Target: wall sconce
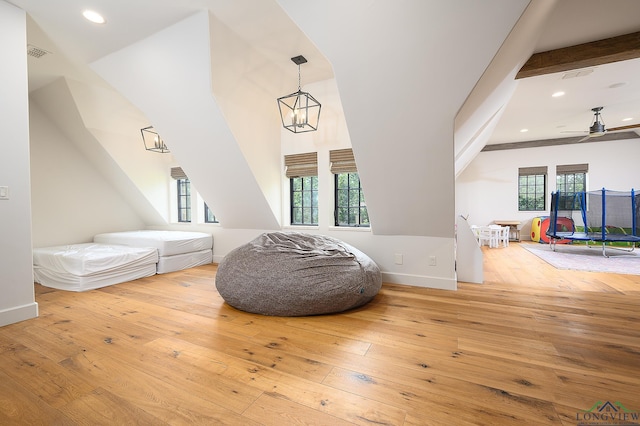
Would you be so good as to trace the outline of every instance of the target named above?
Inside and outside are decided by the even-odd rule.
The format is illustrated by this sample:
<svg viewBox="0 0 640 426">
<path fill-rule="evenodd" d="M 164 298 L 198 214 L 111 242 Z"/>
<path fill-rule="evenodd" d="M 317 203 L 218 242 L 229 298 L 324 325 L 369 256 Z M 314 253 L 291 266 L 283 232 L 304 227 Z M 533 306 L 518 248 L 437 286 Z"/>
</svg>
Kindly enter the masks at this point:
<svg viewBox="0 0 640 426">
<path fill-rule="evenodd" d="M 301 91 L 300 65 L 308 61 L 301 55 L 290 59 L 298 66 L 298 91 L 277 99 L 282 123 L 283 127 L 295 133 L 299 133 L 312 131 L 316 131 L 318 127 L 321 105 L 313 96 L 306 92 Z"/>
<path fill-rule="evenodd" d="M 154 129 L 153 126 L 151 126 L 141 129 L 142 138 L 146 150 L 155 152 L 160 153 L 168 153 L 170 152 L 168 148 L 158 134 Z"/>
</svg>

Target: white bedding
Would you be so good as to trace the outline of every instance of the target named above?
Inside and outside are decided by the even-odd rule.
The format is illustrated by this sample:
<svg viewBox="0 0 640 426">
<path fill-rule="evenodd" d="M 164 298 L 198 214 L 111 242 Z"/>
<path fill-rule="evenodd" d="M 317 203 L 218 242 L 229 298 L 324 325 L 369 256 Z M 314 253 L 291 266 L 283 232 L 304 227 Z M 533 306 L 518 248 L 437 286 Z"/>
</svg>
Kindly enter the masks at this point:
<svg viewBox="0 0 640 426">
<path fill-rule="evenodd" d="M 157 266 L 157 273 L 162 274 L 185 269 L 210 263 L 212 263 L 213 257 L 213 253 L 211 249 L 169 256 L 160 256 Z"/>
<path fill-rule="evenodd" d="M 94 242 L 108 244 L 119 244 L 136 247 L 153 247 L 157 249 L 158 253 L 161 257 L 212 249 L 213 245 L 213 238 L 210 234 L 199 232 L 148 230 L 141 230 L 137 231 L 116 232 L 99 234 L 94 237 Z"/>
<path fill-rule="evenodd" d="M 153 275 L 155 274 L 158 260 L 158 253 L 156 249 L 92 243 L 76 244 L 33 249 L 34 277 L 35 281 L 45 286 L 64 290 L 79 291 L 89 290 Z"/>
</svg>

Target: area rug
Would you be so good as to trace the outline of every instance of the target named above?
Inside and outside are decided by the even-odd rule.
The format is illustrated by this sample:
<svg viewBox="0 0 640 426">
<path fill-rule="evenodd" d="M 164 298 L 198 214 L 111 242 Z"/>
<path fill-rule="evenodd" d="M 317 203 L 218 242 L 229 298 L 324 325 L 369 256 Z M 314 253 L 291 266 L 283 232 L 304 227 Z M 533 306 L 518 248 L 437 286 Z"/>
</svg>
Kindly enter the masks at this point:
<svg viewBox="0 0 640 426">
<path fill-rule="evenodd" d="M 548 244 L 521 244 L 522 247 L 558 269 L 566 269 L 584 271 L 616 273 L 623 274 L 640 275 L 640 249 L 636 248 L 633 252 L 629 252 L 611 248 L 607 248 L 606 252 L 609 257 L 604 257 L 602 253 L 602 245 L 597 246 L 587 247 L 583 245 L 556 245 L 556 251 L 552 251 Z"/>
</svg>

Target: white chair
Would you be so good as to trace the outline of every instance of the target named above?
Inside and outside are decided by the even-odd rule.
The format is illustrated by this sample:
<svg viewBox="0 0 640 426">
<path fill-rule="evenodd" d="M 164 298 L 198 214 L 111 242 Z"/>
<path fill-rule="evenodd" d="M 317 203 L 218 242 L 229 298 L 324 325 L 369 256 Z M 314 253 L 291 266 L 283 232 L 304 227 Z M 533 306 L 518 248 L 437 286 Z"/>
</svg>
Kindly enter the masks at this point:
<svg viewBox="0 0 640 426">
<path fill-rule="evenodd" d="M 507 247 L 509 246 L 510 234 L 510 227 L 508 226 L 502 226 L 501 229 L 499 241 L 503 246 L 503 247 Z"/>
<path fill-rule="evenodd" d="M 502 228 L 504 227 L 497 225 L 491 225 L 489 226 L 490 232 L 490 247 L 495 248 L 499 247 L 502 237 Z"/>
<path fill-rule="evenodd" d="M 490 227 L 486 226 L 482 226 L 477 228 L 477 238 L 480 246 L 486 245 L 490 247 L 494 247 L 494 232 Z"/>
</svg>

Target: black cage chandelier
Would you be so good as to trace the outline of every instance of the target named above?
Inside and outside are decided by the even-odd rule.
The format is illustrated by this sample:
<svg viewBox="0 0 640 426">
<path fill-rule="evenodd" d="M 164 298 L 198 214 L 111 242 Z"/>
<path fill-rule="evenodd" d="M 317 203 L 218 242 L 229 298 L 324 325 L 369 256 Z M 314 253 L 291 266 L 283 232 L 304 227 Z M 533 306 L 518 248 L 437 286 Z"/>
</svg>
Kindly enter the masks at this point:
<svg viewBox="0 0 640 426">
<path fill-rule="evenodd" d="M 301 91 L 300 65 L 308 61 L 302 55 L 290 58 L 298 67 L 298 91 L 277 99 L 283 127 L 295 133 L 314 131 L 318 130 L 318 124 L 320 115 L 321 105 L 313 96 L 306 92 Z"/>
<path fill-rule="evenodd" d="M 153 127 L 154 126 L 150 126 L 141 129 L 142 138 L 146 150 L 159 153 L 168 153 L 170 152 L 168 148 Z"/>
</svg>

